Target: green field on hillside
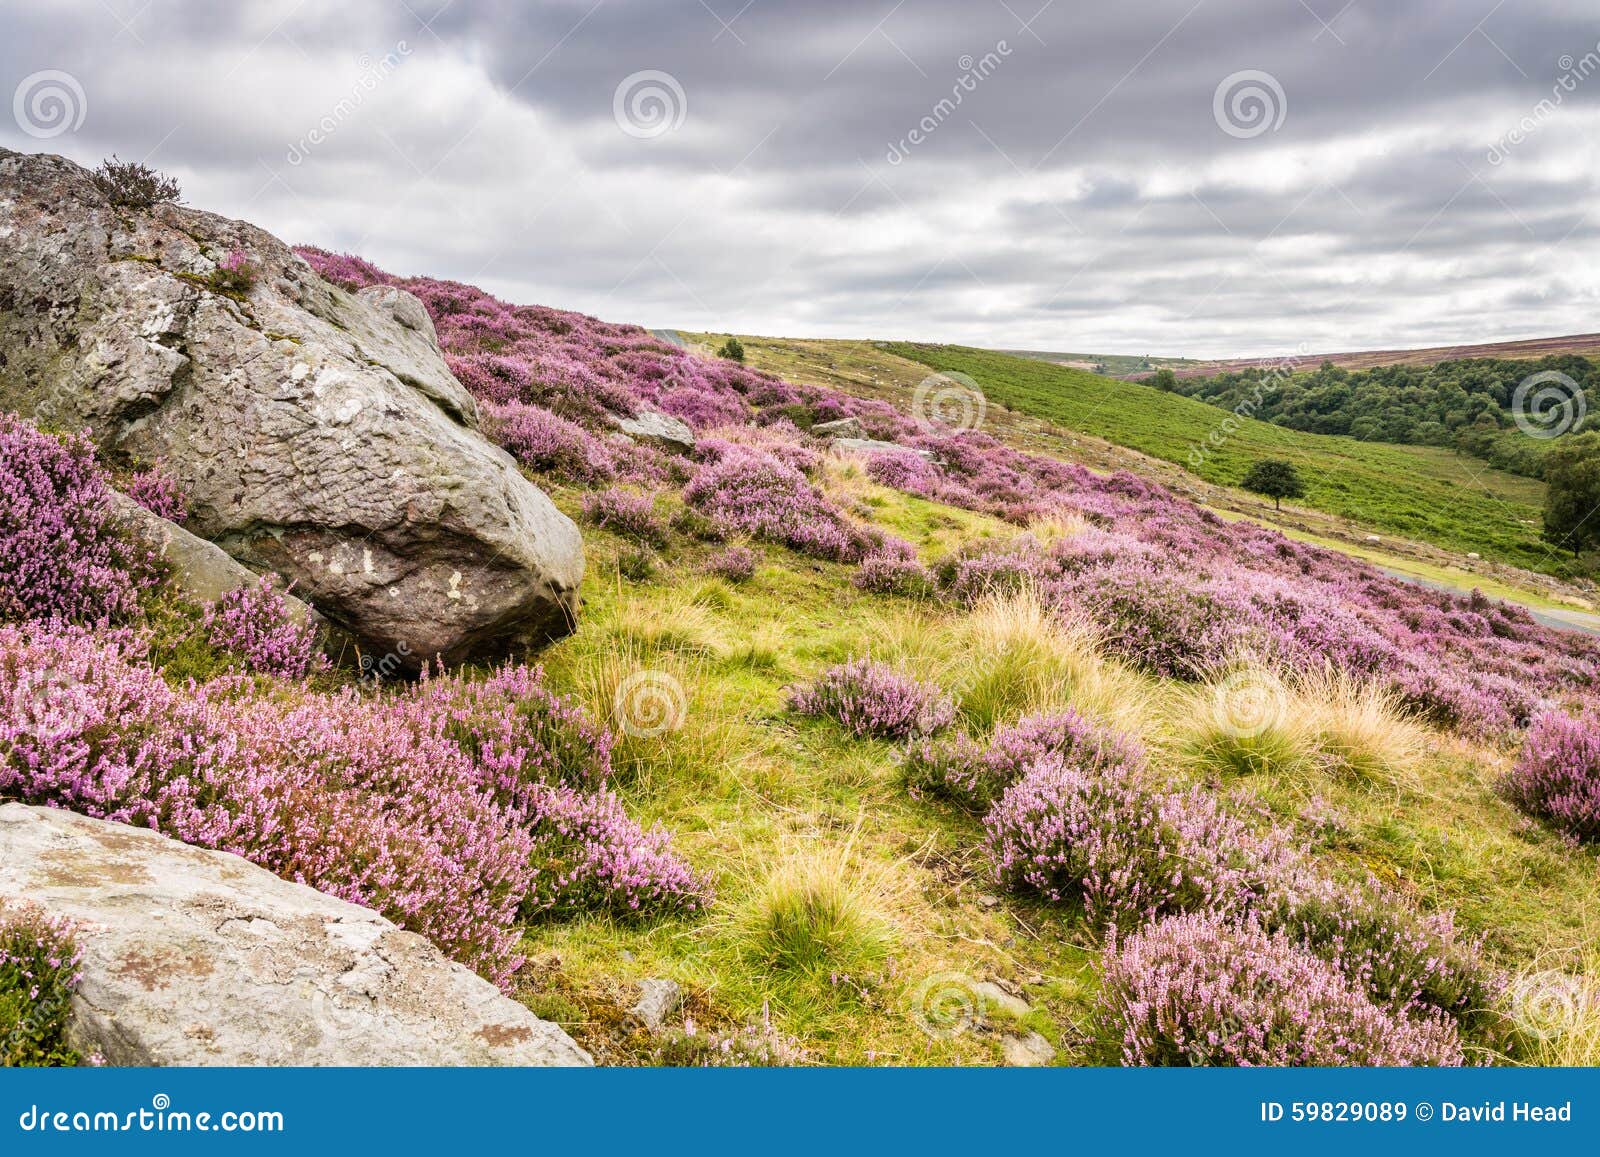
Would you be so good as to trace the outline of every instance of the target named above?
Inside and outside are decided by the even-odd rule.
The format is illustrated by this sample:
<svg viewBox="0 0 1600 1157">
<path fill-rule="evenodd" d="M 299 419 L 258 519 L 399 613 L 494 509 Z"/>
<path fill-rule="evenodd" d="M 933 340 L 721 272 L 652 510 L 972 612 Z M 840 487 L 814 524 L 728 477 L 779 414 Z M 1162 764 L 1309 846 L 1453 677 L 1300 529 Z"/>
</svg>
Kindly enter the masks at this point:
<svg viewBox="0 0 1600 1157">
<path fill-rule="evenodd" d="M 1286 458 L 1297 465 L 1309 491 L 1302 504 L 1387 532 L 1549 573 L 1565 573 L 1567 563 L 1539 540 L 1544 484 L 1484 467 L 1480 461 L 1442 449 L 1377 443 L 1292 431 L 1149 387 L 1034 360 L 965 347 L 881 342 L 883 350 L 942 372 L 959 372 L 973 377 L 990 402 L 1187 467 L 1209 482 L 1236 486 L 1253 461 L 1267 457 Z M 1194 449 L 1204 449 L 1196 467 Z"/>
</svg>

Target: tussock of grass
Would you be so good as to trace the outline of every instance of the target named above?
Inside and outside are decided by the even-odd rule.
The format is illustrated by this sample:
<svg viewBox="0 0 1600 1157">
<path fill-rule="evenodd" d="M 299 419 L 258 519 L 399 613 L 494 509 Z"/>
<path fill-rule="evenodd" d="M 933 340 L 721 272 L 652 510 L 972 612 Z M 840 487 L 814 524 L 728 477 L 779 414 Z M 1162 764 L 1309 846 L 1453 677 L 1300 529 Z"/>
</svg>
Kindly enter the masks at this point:
<svg viewBox="0 0 1600 1157">
<path fill-rule="evenodd" d="M 1202 770 L 1224 774 L 1286 774 L 1318 772 L 1344 776 L 1360 786 L 1392 788 L 1416 786 L 1418 765 L 1429 742 L 1429 731 L 1406 714 L 1394 693 L 1344 672 L 1329 670 L 1285 676 L 1246 657 L 1182 697 L 1177 723 L 1181 748 Z"/>
<path fill-rule="evenodd" d="M 735 938 L 744 954 L 757 962 L 793 975 L 812 977 L 840 974 L 861 978 L 882 968 L 899 937 L 888 912 L 893 910 L 896 887 L 888 871 L 863 864 L 853 853 L 860 826 L 841 847 L 790 850 L 748 890 L 748 897 L 735 922 Z"/>
</svg>

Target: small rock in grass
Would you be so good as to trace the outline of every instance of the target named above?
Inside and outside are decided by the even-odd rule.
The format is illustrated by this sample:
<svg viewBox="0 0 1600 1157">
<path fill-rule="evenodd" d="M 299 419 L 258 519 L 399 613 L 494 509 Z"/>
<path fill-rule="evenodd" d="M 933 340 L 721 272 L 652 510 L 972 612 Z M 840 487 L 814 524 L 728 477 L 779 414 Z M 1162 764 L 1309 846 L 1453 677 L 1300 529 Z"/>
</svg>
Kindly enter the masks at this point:
<svg viewBox="0 0 1600 1157">
<path fill-rule="evenodd" d="M 661 1031 L 665 1020 L 678 1006 L 682 999 L 682 991 L 677 983 L 669 979 L 652 978 L 639 981 L 640 998 L 629 1011 L 629 1016 L 653 1034 Z"/>
<path fill-rule="evenodd" d="M 985 981 L 973 985 L 973 990 L 988 1006 L 997 1008 L 1015 1017 L 1025 1016 L 1032 1011 L 1031 1006 L 1023 999 L 1007 991 L 998 984 L 991 981 Z"/>
<path fill-rule="evenodd" d="M 1012 1067 L 1039 1067 L 1051 1064 L 1057 1052 L 1047 1039 L 1037 1032 L 1030 1032 L 1024 1036 L 1009 1035 L 1002 1038 L 1001 1045 L 1004 1063 Z"/>
</svg>

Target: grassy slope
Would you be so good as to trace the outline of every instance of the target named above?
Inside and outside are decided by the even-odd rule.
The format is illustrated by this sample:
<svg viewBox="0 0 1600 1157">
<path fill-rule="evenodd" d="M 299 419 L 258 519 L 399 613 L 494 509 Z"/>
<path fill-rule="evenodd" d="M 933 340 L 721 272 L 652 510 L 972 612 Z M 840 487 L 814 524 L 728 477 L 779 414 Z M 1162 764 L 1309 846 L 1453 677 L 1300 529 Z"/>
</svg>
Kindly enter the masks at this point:
<svg viewBox="0 0 1600 1157">
<path fill-rule="evenodd" d="M 1057 1043 L 1063 1064 L 1091 1058 L 1089 1011 L 1095 988 L 1093 945 L 1070 914 L 992 896 L 977 822 L 939 803 L 911 799 L 902 785 L 893 746 L 849 739 L 827 722 L 797 720 L 783 711 L 784 686 L 911 631 L 935 639 L 960 624 L 961 611 L 861 593 L 848 583 L 849 569 L 766 547 L 766 563 L 751 582 L 735 587 L 701 573 L 708 548 L 676 539 L 651 580 L 620 578 L 618 560 L 633 548 L 610 534 L 585 528 L 589 567 L 582 630 L 542 655 L 555 686 L 576 692 L 605 714 L 617 679 L 641 668 L 671 673 L 687 690 L 682 728 L 623 749 L 618 787 L 636 814 L 666 823 L 693 864 L 718 876 L 718 902 L 705 918 L 640 927 L 600 916 L 530 928 L 526 1000 L 612 1064 L 649 1060 L 651 1040 L 622 1023 L 634 980 L 665 975 L 681 981 L 700 1031 L 744 1024 L 768 1012 L 778 1029 L 799 1037 L 812 1060 L 826 1063 L 995 1064 L 1000 1050 L 994 1032 L 931 1039 L 911 1015 L 922 985 L 946 974 L 1017 982 L 1035 1008 L 1025 1023 Z M 1582 916 L 1596 901 L 1596 859 L 1523 822 L 1491 789 L 1505 758 L 1440 736 L 1414 780 L 1400 786 L 1301 768 L 1234 778 L 1292 822 L 1313 799 L 1329 804 L 1343 822 L 1308 837 L 1331 864 L 1352 872 L 1372 871 L 1429 904 L 1456 905 L 1465 923 L 1488 934 L 1491 954 L 1511 967 L 1554 966 L 1593 935 Z M 763 956 L 749 929 L 775 872 L 795 863 L 820 863 L 880 914 L 893 935 L 887 957 L 864 956 L 847 945 L 807 970 L 786 967 Z M 1015 533 L 992 520 L 888 492 L 856 478 L 851 492 L 873 519 L 918 544 L 928 559 L 969 537 Z M 1141 729 L 1159 767 L 1180 778 L 1202 776 L 1172 735 L 1185 714 L 1174 688 L 1151 684 L 1149 714 Z M 557 502 L 574 512 L 579 495 L 557 488 Z"/>
<path fill-rule="evenodd" d="M 1303 504 L 1384 531 L 1538 570 L 1557 568 L 1561 563 L 1537 537 L 1544 490 L 1541 483 L 1483 468 L 1482 464 L 1441 449 L 1370 443 L 1298 432 L 1246 418 L 1207 457 L 1196 473 L 1209 482 L 1235 485 L 1255 459 L 1280 456 L 1298 464 L 1309 491 Z M 941 371 L 966 373 L 975 379 L 988 398 L 1009 408 L 1179 464 L 1231 415 L 1212 406 L 1142 386 L 1034 360 L 961 347 L 888 343 L 885 350 Z"/>
</svg>

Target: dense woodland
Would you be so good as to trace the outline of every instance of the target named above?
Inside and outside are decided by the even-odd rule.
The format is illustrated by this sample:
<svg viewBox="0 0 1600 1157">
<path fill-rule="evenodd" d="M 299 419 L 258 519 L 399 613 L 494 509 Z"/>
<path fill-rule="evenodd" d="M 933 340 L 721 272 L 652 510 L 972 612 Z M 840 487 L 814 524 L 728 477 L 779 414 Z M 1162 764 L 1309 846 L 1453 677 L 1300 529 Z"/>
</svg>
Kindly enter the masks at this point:
<svg viewBox="0 0 1600 1157">
<path fill-rule="evenodd" d="M 1452 447 L 1501 469 L 1531 477 L 1544 477 L 1543 458 L 1555 440 L 1523 436 L 1515 422 L 1512 403 L 1519 384 L 1533 374 L 1552 370 L 1566 375 L 1583 388 L 1584 398 L 1570 413 L 1593 413 L 1600 398 L 1600 368 L 1593 360 L 1575 355 L 1558 355 L 1539 360 L 1471 359 L 1442 362 L 1431 366 L 1397 365 L 1352 371 L 1326 363 L 1311 373 L 1284 374 L 1276 364 L 1208 377 L 1178 378 L 1169 371 L 1158 372 L 1149 382 L 1156 387 L 1233 410 L 1242 406 L 1249 415 L 1292 429 L 1320 434 L 1345 435 L 1364 441 Z M 1541 410 L 1537 411 L 1558 424 L 1562 413 Z"/>
</svg>

